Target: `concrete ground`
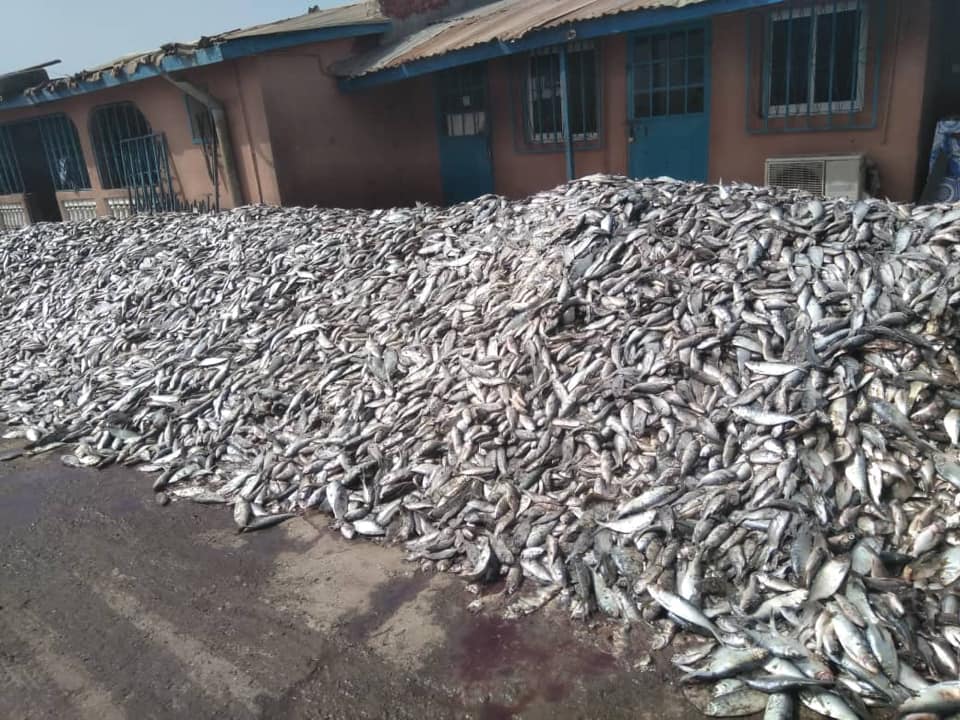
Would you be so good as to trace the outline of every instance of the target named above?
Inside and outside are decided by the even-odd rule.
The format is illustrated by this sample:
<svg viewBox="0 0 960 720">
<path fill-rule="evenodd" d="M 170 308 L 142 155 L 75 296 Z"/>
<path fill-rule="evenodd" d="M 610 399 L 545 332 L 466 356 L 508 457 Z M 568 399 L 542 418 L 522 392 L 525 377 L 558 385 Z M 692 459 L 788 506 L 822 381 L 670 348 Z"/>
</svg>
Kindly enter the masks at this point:
<svg viewBox="0 0 960 720">
<path fill-rule="evenodd" d="M 613 625 L 588 631 L 551 609 L 516 622 L 503 620 L 495 613 L 496 598 L 488 597 L 490 607 L 473 615 L 466 609 L 473 597 L 457 577 L 422 573 L 395 547 L 342 539 L 322 516 L 301 517 L 273 529 L 237 535 L 229 509 L 181 501 L 162 508 L 155 504 L 147 475 L 125 469 L 77 470 L 60 465 L 56 451 L 43 459 L 20 459 L 0 465 L 0 718 L 137 718 L 485 718 L 653 718 L 665 720 L 698 716 L 669 678 L 675 677 L 666 658 L 657 655 L 652 666 L 640 667 L 646 632 L 637 627 L 626 637 Z"/>
</svg>

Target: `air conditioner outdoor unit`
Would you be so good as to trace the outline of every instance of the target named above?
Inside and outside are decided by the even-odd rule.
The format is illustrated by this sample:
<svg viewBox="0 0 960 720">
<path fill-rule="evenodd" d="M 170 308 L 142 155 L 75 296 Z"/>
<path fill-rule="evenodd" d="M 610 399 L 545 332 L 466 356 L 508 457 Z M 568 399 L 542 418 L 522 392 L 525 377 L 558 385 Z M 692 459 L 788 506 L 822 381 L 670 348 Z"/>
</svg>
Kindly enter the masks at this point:
<svg viewBox="0 0 960 720">
<path fill-rule="evenodd" d="M 765 186 L 803 190 L 828 197 L 844 198 L 855 201 L 863 198 L 866 172 L 864 155 L 852 155 L 848 156 L 807 156 L 787 158 L 770 158 L 765 161 Z"/>
</svg>

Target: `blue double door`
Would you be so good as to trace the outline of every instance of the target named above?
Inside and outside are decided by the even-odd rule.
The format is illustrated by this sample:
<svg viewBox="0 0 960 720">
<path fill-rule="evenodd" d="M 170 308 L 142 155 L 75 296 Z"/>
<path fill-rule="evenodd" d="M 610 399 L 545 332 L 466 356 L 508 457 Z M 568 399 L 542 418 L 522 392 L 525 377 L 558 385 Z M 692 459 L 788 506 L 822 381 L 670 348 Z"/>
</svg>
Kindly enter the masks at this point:
<svg viewBox="0 0 960 720">
<path fill-rule="evenodd" d="M 682 180 L 706 181 L 708 170 L 710 79 L 709 66 L 709 33 L 707 24 L 668 27 L 631 36 L 628 45 L 629 174 L 637 178 L 667 176 Z"/>
<path fill-rule="evenodd" d="M 439 126 L 440 163 L 444 202 L 450 204 L 466 201 L 494 191 L 494 184 L 490 138 L 490 111 L 488 105 L 487 71 L 484 62 L 443 71 L 436 76 L 436 91 Z"/>
</svg>

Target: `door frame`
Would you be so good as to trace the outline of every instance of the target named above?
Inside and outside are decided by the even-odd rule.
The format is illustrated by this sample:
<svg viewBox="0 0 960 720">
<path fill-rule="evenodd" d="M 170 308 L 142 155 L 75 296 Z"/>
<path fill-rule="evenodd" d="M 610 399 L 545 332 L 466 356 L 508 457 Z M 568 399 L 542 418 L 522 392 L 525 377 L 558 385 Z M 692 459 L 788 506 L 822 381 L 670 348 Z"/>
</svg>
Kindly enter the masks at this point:
<svg viewBox="0 0 960 720">
<path fill-rule="evenodd" d="M 634 89 L 634 46 L 636 38 L 646 35 L 653 35 L 676 30 L 689 30 L 699 28 L 704 29 L 704 110 L 707 137 L 705 162 L 706 166 L 705 181 L 709 181 L 710 154 L 711 150 L 710 135 L 712 116 L 712 52 L 713 46 L 712 17 L 708 16 L 700 20 L 662 25 L 628 33 L 626 37 L 627 41 L 627 73 L 626 93 L 627 115 L 626 140 L 627 154 L 626 163 L 628 176 L 633 177 L 631 163 L 632 146 L 636 140 L 632 140 L 639 119 L 635 116 Z M 670 114 L 656 117 L 669 118 Z"/>
<path fill-rule="evenodd" d="M 483 82 L 485 126 L 485 132 L 480 134 L 485 137 L 490 179 L 490 192 L 495 192 L 495 185 L 496 179 L 494 171 L 493 154 L 493 124 L 492 99 L 490 91 L 490 61 L 482 60 L 468 65 L 480 65 L 483 69 Z M 441 185 L 441 193 L 444 204 L 450 204 L 446 191 L 445 185 L 443 155 L 443 143 L 446 138 L 455 136 L 446 136 L 445 115 L 443 108 L 443 91 L 441 80 L 443 73 L 435 73 L 433 78 L 434 112 L 438 144 L 439 165 Z M 447 69 L 447 72 L 460 70 L 462 66 Z M 479 137 L 477 135 L 460 137 Z"/>
</svg>

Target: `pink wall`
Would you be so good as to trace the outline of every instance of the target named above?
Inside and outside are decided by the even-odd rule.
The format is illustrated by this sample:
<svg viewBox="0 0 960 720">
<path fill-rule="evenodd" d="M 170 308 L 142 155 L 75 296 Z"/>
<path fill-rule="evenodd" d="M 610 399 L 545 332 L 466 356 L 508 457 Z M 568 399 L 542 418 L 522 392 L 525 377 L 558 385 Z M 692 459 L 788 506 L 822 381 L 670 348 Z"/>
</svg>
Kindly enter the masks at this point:
<svg viewBox="0 0 960 720">
<path fill-rule="evenodd" d="M 901 0 L 893 0 L 888 7 L 884 48 L 879 85 L 880 99 L 877 129 L 865 131 L 749 134 L 745 114 L 745 84 L 747 12 L 716 17 L 712 26 L 712 97 L 708 176 L 713 183 L 721 179 L 763 183 L 766 157 L 813 154 L 865 153 L 878 164 L 883 194 L 902 201 L 912 201 L 918 192 L 916 171 L 921 145 L 921 109 L 923 105 L 930 18 L 930 0 L 918 0 L 908 5 Z M 520 113 L 523 57 L 491 61 L 489 72 L 494 121 L 492 129 L 493 158 L 496 192 L 517 198 L 566 181 L 565 154 L 560 150 L 548 153 L 526 152 Z M 602 43 L 603 105 L 601 148 L 575 150 L 575 170 L 577 177 L 596 172 L 628 173 L 628 145 L 626 56 L 627 36 L 621 35 L 605 38 Z"/>
<path fill-rule="evenodd" d="M 194 84 L 205 89 L 223 103 L 227 117 L 234 149 L 234 156 L 243 196 L 242 203 L 280 204 L 280 196 L 271 148 L 266 114 L 261 93 L 261 80 L 255 58 L 244 58 L 187 71 L 179 75 Z M 183 159 L 185 176 L 191 170 L 199 179 L 209 181 L 203 162 L 202 153 L 198 153 L 189 136 L 189 122 L 185 120 L 179 126 L 187 131 L 186 141 L 191 144 L 180 143 L 180 155 Z M 221 186 L 225 184 L 221 166 Z M 172 88 L 178 95 L 179 90 Z"/>
<path fill-rule="evenodd" d="M 493 119 L 491 139 L 496 192 L 509 197 L 520 197 L 564 183 L 567 179 L 566 159 L 563 147 L 553 146 L 547 153 L 525 142 L 522 115 L 522 85 L 525 68 L 525 56 L 498 59 L 489 63 L 489 82 Z M 623 174 L 627 173 L 628 135 L 626 100 L 626 37 L 620 34 L 600 41 L 601 56 L 602 92 L 601 133 L 595 149 L 584 149 L 583 144 L 576 144 L 574 155 L 575 172 L 578 177 L 601 172 Z"/>
<path fill-rule="evenodd" d="M 244 202 L 370 207 L 441 201 L 442 196 L 433 76 L 424 76 L 355 93 L 341 93 L 329 66 L 370 39 L 312 44 L 188 71 L 181 75 L 211 92 L 226 105 Z M 866 152 L 879 166 L 883 193 L 899 200 L 912 200 L 917 192 L 917 176 L 930 24 L 930 0 L 893 0 L 888 4 L 886 37 L 879 84 L 879 123 L 874 130 L 759 134 L 748 133 L 745 112 L 746 31 L 749 19 L 764 16 L 742 12 L 713 19 L 712 85 L 709 178 L 763 183 L 764 158 L 789 155 Z M 159 77 L 34 108 L 0 112 L 0 123 L 56 112 L 67 112 L 77 127 L 93 186 L 88 192 L 58 194 L 59 200 L 94 198 L 106 213 L 105 198 L 125 192 L 101 190 L 90 144 L 87 120 L 94 105 L 125 100 L 136 102 L 153 129 L 166 133 L 178 190 L 188 199 L 200 199 L 213 193 L 199 145 L 193 145 L 182 93 Z M 560 146 L 546 152 L 525 143 L 521 113 L 524 56 L 491 60 L 489 70 L 492 157 L 496 192 L 513 198 L 566 182 L 565 154 Z M 628 167 L 626 35 L 601 40 L 602 104 L 600 139 L 591 146 L 576 145 L 575 169 L 578 176 L 599 172 L 626 174 Z M 231 204 L 221 179 L 223 205 Z"/>
<path fill-rule="evenodd" d="M 876 129 L 754 134 L 748 132 L 745 116 L 747 26 L 749 14 L 741 13 L 716 17 L 713 22 L 712 95 L 709 172 L 711 180 L 739 180 L 762 185 L 764 178 L 764 160 L 769 157 L 800 155 L 865 153 L 878 164 L 882 194 L 901 201 L 913 201 L 918 193 L 917 169 L 919 150 L 923 143 L 921 128 L 930 24 L 930 0 L 895 0 L 888 3 L 885 41 L 881 63 L 878 121 Z M 753 45 L 759 44 L 755 33 Z"/>
<path fill-rule="evenodd" d="M 351 42 L 346 40 L 263 54 L 257 60 L 283 204 L 358 207 L 375 207 L 441 201 L 439 161 L 432 77 L 422 77 L 355 93 L 341 93 L 329 65 L 351 53 Z"/>
<path fill-rule="evenodd" d="M 104 104 L 127 101 L 133 102 L 145 116 L 152 130 L 164 133 L 168 144 L 174 188 L 187 201 L 213 198 L 214 186 L 208 174 L 201 146 L 193 143 L 189 121 L 182 92 L 161 78 L 153 78 L 50 103 L 0 112 L 0 124 L 56 113 L 67 114 L 76 127 L 91 183 L 90 190 L 57 192 L 58 201 L 92 199 L 97 201 L 100 215 L 107 214 L 106 198 L 127 196 L 124 189 L 103 189 L 96 165 L 90 135 L 90 117 L 93 109 Z M 233 141 L 243 197 L 235 200 L 230 199 L 221 163 L 220 182 L 221 205 L 225 207 L 252 202 L 279 203 L 280 199 L 260 92 L 260 83 L 254 64 L 237 61 L 188 71 L 177 75 L 205 88 L 224 103 Z"/>
</svg>

